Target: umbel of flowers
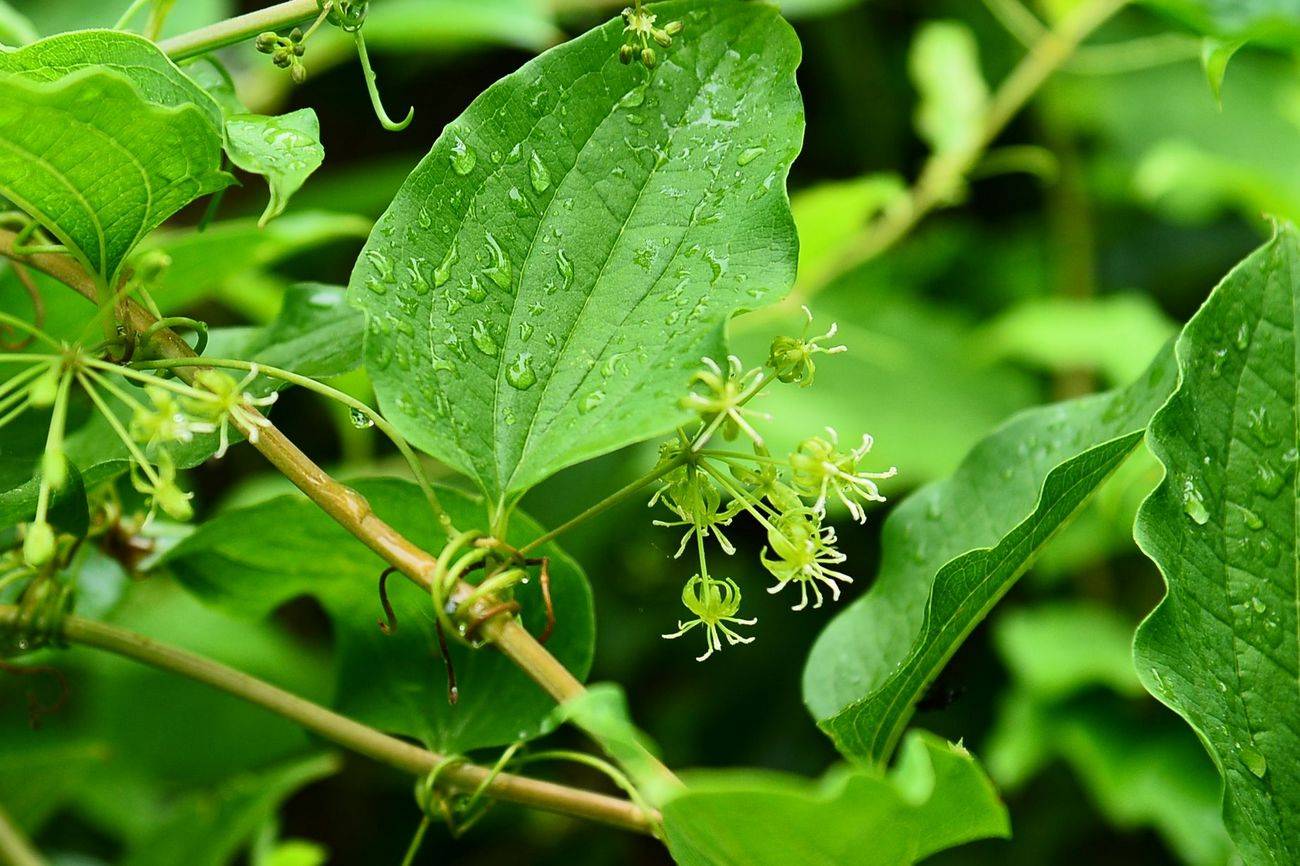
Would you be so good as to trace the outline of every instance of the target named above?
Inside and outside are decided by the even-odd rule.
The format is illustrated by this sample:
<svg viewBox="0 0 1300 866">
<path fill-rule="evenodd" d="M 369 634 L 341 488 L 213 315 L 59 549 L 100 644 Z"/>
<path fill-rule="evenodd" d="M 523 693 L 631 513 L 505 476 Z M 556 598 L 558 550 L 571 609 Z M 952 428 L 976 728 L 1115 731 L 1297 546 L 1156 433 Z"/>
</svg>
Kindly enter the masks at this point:
<svg viewBox="0 0 1300 866">
<path fill-rule="evenodd" d="M 756 625 L 757 619 L 739 617 L 741 591 L 734 579 L 711 576 L 707 555 L 711 543 L 730 556 L 737 550 L 724 531 L 743 513 L 758 522 L 768 537 L 758 559 L 777 581 L 768 590 L 771 594 L 797 584 L 800 598 L 792 610 L 823 606 L 826 593 L 838 601 L 842 584 L 853 580 L 839 568 L 846 558 L 838 549 L 835 528 L 825 525 L 827 503 L 832 497 L 842 503 L 857 522 L 866 522 L 865 503 L 885 501 L 877 482 L 895 475 L 897 470 L 871 471 L 864 464 L 874 441 L 865 434 L 856 448 L 843 449 L 833 428 L 804 440 L 785 460 L 771 455 L 757 426 L 770 418 L 749 405 L 773 381 L 811 386 L 815 373 L 815 355 L 845 352 L 845 346 L 825 346 L 837 334 L 834 326 L 819 338 L 806 336 L 813 317 L 805 306 L 805 333 L 799 337 L 776 337 L 765 365 L 747 370 L 737 356 L 728 357 L 724 365 L 706 357 L 680 404 L 699 416 L 693 433 L 680 427 L 673 440 L 661 446 L 659 466 L 661 485 L 649 502 L 669 509 L 673 519 L 654 521 L 656 525 L 684 529 L 675 557 L 682 557 L 693 543 L 700 567 L 683 588 L 682 603 L 693 616 L 664 637 L 673 639 L 702 627 L 706 643 L 700 662 L 727 645 L 752 642 L 733 627 Z M 748 450 L 713 449 L 710 444 L 717 436 L 726 441 L 745 439 Z"/>
</svg>

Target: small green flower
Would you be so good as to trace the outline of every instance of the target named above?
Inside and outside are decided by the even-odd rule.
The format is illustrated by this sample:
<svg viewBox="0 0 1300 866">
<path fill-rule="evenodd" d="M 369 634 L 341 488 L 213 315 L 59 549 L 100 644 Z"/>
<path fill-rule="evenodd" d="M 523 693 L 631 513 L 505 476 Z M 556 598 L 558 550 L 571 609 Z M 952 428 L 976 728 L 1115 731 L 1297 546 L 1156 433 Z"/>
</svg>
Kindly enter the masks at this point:
<svg viewBox="0 0 1300 866">
<path fill-rule="evenodd" d="M 195 376 L 194 386 L 204 393 L 200 396 L 185 399 L 186 407 L 190 414 L 206 421 L 217 429 L 220 435 L 219 447 L 214 456 L 222 458 L 229 447 L 229 425 L 233 422 L 246 430 L 246 435 L 250 442 L 256 443 L 260 430 L 271 425 L 256 409 L 274 404 L 278 395 L 273 393 L 263 397 L 254 397 L 247 390 L 259 374 L 257 366 L 253 364 L 246 376 L 238 381 L 215 370 L 202 370 Z"/>
<path fill-rule="evenodd" d="M 56 548 L 55 536 L 52 526 L 47 522 L 42 520 L 28 523 L 26 527 L 23 548 L 23 558 L 27 565 L 33 568 L 39 568 L 49 562 L 53 558 Z"/>
<path fill-rule="evenodd" d="M 811 587 L 815 600 L 813 608 L 820 608 L 824 602 L 819 582 L 830 590 L 833 600 L 838 601 L 841 592 L 838 582 L 852 583 L 852 577 L 828 567 L 842 563 L 848 558 L 834 547 L 837 540 L 834 527 L 821 527 L 820 519 L 812 509 L 804 508 L 781 515 L 768 531 L 768 540 L 776 557 L 768 559 L 766 546 L 760 554 L 760 561 L 779 582 L 767 590 L 774 595 L 794 580 L 800 583 L 801 601 L 791 609 L 801 611 L 808 605 L 808 592 Z"/>
<path fill-rule="evenodd" d="M 858 462 L 871 450 L 873 438 L 864 434 L 861 446 L 846 453 L 838 451 L 838 437 L 834 429 L 827 427 L 829 439 L 814 437 L 804 440 L 790 457 L 794 489 L 802 495 L 818 497 L 812 509 L 820 516 L 824 516 L 827 496 L 833 491 L 858 523 L 866 523 L 866 513 L 860 501 L 885 502 L 875 481 L 893 477 L 898 472 L 895 466 L 884 472 L 865 472 L 858 469 Z"/>
<path fill-rule="evenodd" d="M 812 357 L 816 354 L 837 354 L 848 350 L 844 345 L 827 347 L 819 345 L 836 337 L 838 325 L 833 323 L 825 334 L 811 339 L 807 338 L 807 332 L 813 320 L 812 311 L 804 305 L 806 320 L 803 332 L 799 338 L 779 336 L 772 341 L 767 364 L 774 372 L 778 380 L 785 383 L 798 382 L 804 387 L 812 386 L 815 375 L 815 364 Z"/>
<path fill-rule="evenodd" d="M 195 420 L 184 411 L 179 401 L 172 392 L 161 387 L 151 385 L 144 388 L 153 406 L 152 410 L 141 405 L 136 407 L 131 424 L 131 435 L 152 450 L 173 443 L 190 443 L 196 433 L 210 433 L 218 430 L 215 424 Z"/>
<path fill-rule="evenodd" d="M 680 21 L 668 22 L 663 28 L 655 27 L 657 16 L 644 10 L 639 0 L 633 6 L 627 7 L 621 12 L 625 25 L 624 30 L 627 40 L 620 49 L 619 58 L 625 64 L 630 63 L 633 58 L 639 58 L 644 66 L 649 69 L 657 65 L 658 59 L 655 51 L 650 45 L 651 41 L 665 48 L 670 46 L 674 37 L 684 29 Z"/>
<path fill-rule="evenodd" d="M 164 450 L 160 452 L 156 466 L 148 469 L 131 464 L 131 481 L 136 490 L 150 499 L 150 509 L 143 525 L 148 525 L 153 519 L 159 509 L 176 521 L 188 521 L 194 513 L 189 501 L 194 494 L 180 489 L 176 482 L 177 469 L 170 453 Z"/>
<path fill-rule="evenodd" d="M 705 540 L 712 534 L 724 552 L 731 556 L 735 551 L 735 547 L 720 529 L 729 525 L 742 506 L 735 501 L 722 509 L 722 494 L 708 477 L 693 466 L 686 465 L 671 473 L 649 502 L 650 507 L 661 502 L 680 519 L 672 521 L 654 520 L 654 525 L 665 527 L 687 527 L 674 558 L 681 558 L 690 540 L 698 534 Z"/>
<path fill-rule="evenodd" d="M 693 390 L 679 402 L 682 407 L 699 413 L 710 431 L 721 425 L 724 438 L 732 441 L 741 431 L 760 447 L 764 440 L 747 419 L 746 415 L 770 421 L 769 415 L 746 408 L 746 404 L 755 396 L 766 380 L 761 368 L 744 371 L 741 360 L 733 355 L 729 356 L 726 373 L 711 357 L 701 359 L 707 369 L 694 373 L 690 385 Z"/>
<path fill-rule="evenodd" d="M 741 637 L 728 624 L 751 626 L 756 624 L 757 618 L 743 619 L 735 617 L 740 605 L 741 593 L 735 581 L 729 578 L 719 581 L 696 574 L 688 581 L 683 590 L 681 598 L 686 608 L 695 615 L 695 619 L 678 622 L 678 632 L 661 635 L 668 640 L 678 638 L 700 625 L 704 626 L 706 638 L 706 652 L 696 659 L 702 662 L 723 647 L 719 636 L 725 637 L 729 645 L 753 643 L 754 637 Z"/>
</svg>

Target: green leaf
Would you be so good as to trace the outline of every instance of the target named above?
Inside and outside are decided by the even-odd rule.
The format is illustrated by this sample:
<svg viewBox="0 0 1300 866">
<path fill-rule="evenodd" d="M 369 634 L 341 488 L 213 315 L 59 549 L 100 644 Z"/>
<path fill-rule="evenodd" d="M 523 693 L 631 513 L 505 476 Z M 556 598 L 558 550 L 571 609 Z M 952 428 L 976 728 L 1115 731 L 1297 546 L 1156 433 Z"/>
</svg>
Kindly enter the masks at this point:
<svg viewBox="0 0 1300 866">
<path fill-rule="evenodd" d="M 1086 370 L 1098 372 L 1111 385 L 1127 384 L 1142 373 L 1147 362 L 1177 332 L 1174 323 L 1147 295 L 1125 294 L 1084 300 L 1060 297 L 1029 299 L 1012 307 L 981 328 L 972 342 L 976 353 L 989 358 L 1020 360 L 1057 372 Z"/>
<path fill-rule="evenodd" d="M 1008 612 L 999 618 L 993 634 L 998 651 L 1022 687 L 1042 700 L 1055 700 L 1076 692 L 1085 686 L 1102 685 L 1126 695 L 1141 694 L 1141 689 L 1132 666 L 1131 655 L 1132 626 L 1117 612 L 1099 605 L 1076 601 Z"/>
<path fill-rule="evenodd" d="M 217 133 L 221 132 L 223 119 L 219 106 L 209 94 L 170 60 L 154 43 L 136 34 L 113 30 L 84 30 L 51 36 L 12 52 L 0 52 L 0 72 L 12 74 L 31 81 L 48 82 L 56 81 L 74 72 L 88 68 L 109 69 L 128 78 L 146 102 L 165 107 L 195 106 L 207 115 Z"/>
<path fill-rule="evenodd" d="M 30 453 L 14 457 L 0 456 L 0 510 L 0 529 L 8 528 L 20 523 L 32 520 L 35 516 L 40 480 L 39 461 Z M 85 533 L 89 525 L 89 514 L 85 488 L 81 474 L 75 465 L 69 465 L 66 482 L 62 488 L 52 492 L 47 521 L 58 530 L 79 536 Z M 38 446 L 43 452 L 43 445 Z"/>
<path fill-rule="evenodd" d="M 212 357 L 248 359 L 318 379 L 341 375 L 359 367 L 361 362 L 361 339 L 364 329 L 363 314 L 346 304 L 346 288 L 318 283 L 301 283 L 287 288 L 280 312 L 275 320 L 262 328 L 227 328 L 214 330 L 206 354 Z"/>
<path fill-rule="evenodd" d="M 211 55 L 204 55 L 185 62 L 182 67 L 184 73 L 216 102 L 225 118 L 235 115 L 249 113 L 247 109 L 238 97 L 234 80 L 223 63 Z"/>
<path fill-rule="evenodd" d="M 858 233 L 864 225 L 891 205 L 905 198 L 906 187 L 896 174 L 872 174 L 850 180 L 823 183 L 791 196 L 791 209 L 800 240 L 798 260 L 798 277 L 801 284 L 818 283 L 829 269 L 834 266 L 846 243 Z"/>
<path fill-rule="evenodd" d="M 288 600 L 303 595 L 316 596 L 335 622 L 338 664 L 337 705 L 342 712 L 388 731 L 419 737 L 435 749 L 451 753 L 502 745 L 549 730 L 554 702 L 504 656 L 492 650 L 471 651 L 453 641 L 450 649 L 460 689 L 459 703 L 449 706 L 428 597 L 398 578 L 389 582 L 389 596 L 398 618 L 397 632 L 386 637 L 374 624 L 381 611 L 376 584 L 385 563 L 304 498 L 290 495 L 220 515 L 210 520 L 166 555 L 165 564 L 187 588 L 211 605 L 244 617 L 263 617 Z M 579 566 L 552 545 L 543 554 L 551 557 L 551 589 L 558 623 L 547 648 L 578 677 L 585 676 L 593 657 L 594 625 L 590 590 Z M 355 484 L 374 510 L 401 532 L 435 550 L 445 543 L 417 487 L 398 480 L 370 480 Z M 439 494 L 458 527 L 488 527 L 482 503 L 448 488 Z M 523 622 L 532 632 L 539 633 L 546 618 L 536 581 L 516 590 L 524 609 Z M 512 522 L 509 543 L 520 546 L 541 533 L 537 525 L 521 514 Z"/>
<path fill-rule="evenodd" d="M 686 27 L 652 71 L 618 62 L 624 23 L 617 19 L 539 57 L 486 90 L 439 138 L 376 227 L 352 275 L 350 297 L 369 314 L 366 364 L 386 414 L 410 441 L 475 478 L 494 501 L 518 493 L 563 467 L 670 429 L 689 417 L 676 405 L 702 355 L 722 357 L 724 324 L 738 308 L 763 304 L 790 288 L 797 248 L 783 181 L 802 137 L 803 115 L 793 75 L 800 49 L 792 31 L 773 8 L 755 4 L 670 2 L 652 7 L 661 22 L 682 18 Z"/>
<path fill-rule="evenodd" d="M 324 149 L 320 142 L 318 117 L 310 107 L 282 115 L 274 116 L 243 114 L 230 117 L 226 124 L 227 152 L 232 162 L 239 168 L 265 176 L 270 189 L 270 199 L 257 225 L 262 226 L 283 212 L 290 197 L 323 162 Z"/>
<path fill-rule="evenodd" d="M 679 866 L 830 864 L 841 866 L 900 866 L 974 839 L 1009 836 L 1007 815 L 990 782 L 967 751 L 925 732 L 914 732 L 904 745 L 897 768 L 887 777 L 868 772 L 839 769 L 817 786 L 782 774 L 753 771 L 696 772 L 687 776 L 688 789 L 663 807 L 667 845 Z"/>
<path fill-rule="evenodd" d="M 75 811 L 111 837 L 134 840 L 148 835 L 165 819 L 179 792 L 216 786 L 238 774 L 303 754 L 311 747 L 310 738 L 298 726 L 258 707 L 193 681 L 97 650 L 73 647 L 30 658 L 31 663 L 56 664 L 68 677 L 72 698 L 64 710 L 44 718 L 40 731 L 31 730 L 22 708 L 29 678 L 0 677 L 0 790 L 0 801 L 31 818 L 33 826 L 60 809 Z M 204 607 L 170 581 L 158 575 L 147 581 L 128 581 L 128 596 L 105 619 L 112 623 L 217 660 L 317 702 L 329 699 L 329 670 L 326 659 L 268 623 L 242 623 Z M 44 761 L 62 753 L 73 763 L 52 772 L 53 780 L 35 780 L 23 772 L 37 773 Z M 40 682 L 42 699 L 53 695 L 52 683 Z M 57 777 L 75 772 L 73 785 L 59 785 Z M 143 710 L 140 696 L 147 696 L 148 713 Z"/>
<path fill-rule="evenodd" d="M 174 806 L 167 818 L 147 836 L 133 845 L 122 862 L 127 866 L 171 866 L 182 863 L 192 866 L 225 866 L 242 850 L 246 849 L 259 830 L 298 789 L 338 771 L 341 761 L 333 755 L 317 755 L 269 769 L 234 777 L 214 789 L 189 795 Z"/>
<path fill-rule="evenodd" d="M 159 230 L 140 246 L 141 252 L 158 250 L 166 253 L 172 261 L 150 292 L 165 311 L 175 311 L 214 296 L 233 305 L 240 299 L 236 291 L 250 272 L 272 268 L 287 259 L 336 243 L 365 237 L 371 226 L 371 220 L 353 214 L 298 210 L 277 219 L 262 230 L 253 219 L 226 220 L 211 225 L 201 232 L 191 228 Z"/>
<path fill-rule="evenodd" d="M 1109 822 L 1122 829 L 1152 826 L 1184 862 L 1198 866 L 1228 866 L 1233 850 L 1219 815 L 1219 786 L 1216 771 L 1194 736 L 1170 713 L 1152 714 L 1131 663 L 1132 625 L 1115 610 L 1091 603 L 1074 600 L 1004 613 L 994 624 L 994 642 L 1013 679 L 1012 691 L 1002 700 L 987 745 L 986 764 L 995 782 L 1004 789 L 1021 788 L 1052 760 L 1066 761 Z"/>
<path fill-rule="evenodd" d="M 651 759 L 659 754 L 657 747 L 632 721 L 625 693 L 621 687 L 613 683 L 598 683 L 589 686 L 582 694 L 559 705 L 553 710 L 551 720 L 554 725 L 570 721 L 598 742 L 609 756 L 627 771 L 629 777 L 639 790 L 653 803 L 676 789 L 676 785 L 666 786 L 662 766 Z"/>
<path fill-rule="evenodd" d="M 809 656 L 804 676 L 804 698 L 818 723 L 845 755 L 875 763 L 886 761 L 919 698 L 961 643 L 1030 564 L 1034 555 L 1137 446 L 1146 423 L 1174 386 L 1169 352 L 1162 352 L 1145 375 L 1126 389 L 1023 412 L 976 446 L 951 478 L 919 490 L 889 516 L 883 530 L 883 557 L 877 581 L 868 593 L 839 614 L 820 635 Z"/>
<path fill-rule="evenodd" d="M 1300 24 L 1293 0 L 1145 0 L 1145 4 L 1165 12 L 1202 34 L 1222 39 L 1255 40 L 1274 45 L 1295 45 L 1300 38 Z"/>
<path fill-rule="evenodd" d="M 1219 816 L 1219 784 L 1217 774 L 1199 742 L 1185 729 L 1171 727 L 1169 718 L 1152 718 L 1150 713 L 1121 705 L 1110 695 L 1099 695 L 1087 702 L 1042 703 L 1024 691 L 1014 691 L 1002 706 L 987 744 L 986 762 L 992 777 L 1003 790 L 1017 791 L 1052 760 L 1065 761 L 1100 812 L 1118 829 L 1129 830 L 1152 827 L 1182 862 L 1198 866 L 1228 866 L 1239 862 Z"/>
<path fill-rule="evenodd" d="M 909 72 L 920 96 L 915 120 L 918 131 L 935 154 L 976 148 L 982 133 L 983 118 L 988 100 L 988 90 L 979 66 L 978 47 L 974 36 L 966 25 L 950 21 L 932 21 L 925 24 L 914 39 L 909 56 Z"/>
<path fill-rule="evenodd" d="M 6 98 L 0 102 L 0 192 L 45 226 L 106 284 L 113 286 L 124 258 L 147 233 L 193 199 L 225 186 L 228 178 L 220 169 L 221 139 L 204 110 L 191 103 L 170 107 L 148 101 L 123 73 L 92 67 L 70 73 L 56 81 L 33 81 L 21 74 L 0 74 Z"/>
<path fill-rule="evenodd" d="M 1142 550 L 1160 567 L 1169 591 L 1139 629 L 1134 650 L 1138 672 L 1146 689 L 1185 718 L 1205 743 L 1225 779 L 1223 810 L 1229 831 L 1247 863 L 1289 863 L 1300 857 L 1300 739 L 1295 724 L 1300 708 L 1296 684 L 1300 637 L 1297 619 L 1297 529 L 1295 472 L 1300 439 L 1296 427 L 1300 305 L 1295 274 L 1300 262 L 1300 242 L 1294 228 L 1285 225 L 1270 242 L 1231 271 L 1185 328 L 1176 345 L 1180 387 L 1151 422 L 1147 443 L 1165 468 L 1166 478 L 1141 508 L 1134 533 Z"/>
<path fill-rule="evenodd" d="M 1234 54 L 1245 44 L 1245 39 L 1223 40 L 1208 36 L 1203 42 L 1201 58 L 1206 77 L 1216 102 L 1222 107 L 1221 91 L 1228 64 Z"/>
</svg>

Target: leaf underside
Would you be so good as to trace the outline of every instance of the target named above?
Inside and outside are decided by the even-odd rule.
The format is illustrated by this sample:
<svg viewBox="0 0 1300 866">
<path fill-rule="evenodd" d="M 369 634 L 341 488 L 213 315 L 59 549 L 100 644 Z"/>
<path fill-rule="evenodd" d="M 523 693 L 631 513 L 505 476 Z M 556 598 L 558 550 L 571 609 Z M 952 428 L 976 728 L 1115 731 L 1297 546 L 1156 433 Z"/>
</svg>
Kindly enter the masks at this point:
<svg viewBox="0 0 1300 866">
<path fill-rule="evenodd" d="M 687 419 L 677 403 L 702 355 L 722 356 L 724 323 L 738 308 L 761 305 L 786 292 L 793 280 L 797 247 L 784 181 L 802 140 L 803 113 L 794 78 L 800 46 L 776 9 L 756 4 L 671 2 L 651 7 L 661 23 L 680 18 L 686 26 L 652 71 L 617 61 L 623 22 L 615 20 L 541 56 L 489 88 L 440 136 L 377 225 L 352 275 L 349 297 L 369 314 L 366 364 L 386 413 L 410 441 L 472 476 L 493 499 L 523 491 L 560 468 L 665 431 Z"/>
<path fill-rule="evenodd" d="M 1289 225 L 1228 275 L 1186 327 L 1175 348 L 1181 379 L 1177 392 L 1152 420 L 1147 442 L 1166 470 L 1166 478 L 1140 509 L 1135 534 L 1141 548 L 1160 567 L 1169 591 L 1139 630 L 1134 648 L 1138 673 L 1147 689 L 1195 728 L 1224 776 L 1224 820 L 1246 863 L 1293 863 L 1300 859 L 1300 687 L 1298 683 L 1300 560 L 1297 538 L 1297 369 L 1300 363 L 1300 301 L 1297 297 L 1300 239 Z"/>
<path fill-rule="evenodd" d="M 1150 417 L 1173 387 L 1172 357 L 1162 351 L 1145 375 L 1126 389 L 1023 412 L 976 446 L 951 478 L 919 490 L 889 516 L 883 530 L 883 558 L 878 580 L 869 592 L 834 618 L 813 646 L 804 673 L 804 698 L 818 723 L 844 755 L 878 764 L 887 761 L 916 703 L 956 649 L 1030 564 L 1037 552 L 1135 448 Z"/>
</svg>

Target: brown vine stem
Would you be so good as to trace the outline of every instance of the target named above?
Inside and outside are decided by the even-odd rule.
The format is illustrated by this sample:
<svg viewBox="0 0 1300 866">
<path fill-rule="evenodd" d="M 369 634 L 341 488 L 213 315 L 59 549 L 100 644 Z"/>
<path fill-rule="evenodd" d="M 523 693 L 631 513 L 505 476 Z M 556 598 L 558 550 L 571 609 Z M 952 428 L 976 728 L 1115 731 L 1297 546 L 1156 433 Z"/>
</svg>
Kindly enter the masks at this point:
<svg viewBox="0 0 1300 866">
<path fill-rule="evenodd" d="M 6 811 L 0 807 L 0 861 L 11 866 L 46 866 L 46 862 Z"/>
<path fill-rule="evenodd" d="M 63 621 L 61 634 L 67 641 L 106 651 L 198 681 L 269 710 L 341 746 L 416 776 L 429 774 L 447 758 L 381 732 L 244 673 L 204 657 L 115 626 L 70 615 Z M 457 762 L 446 765 L 437 778 L 455 791 L 473 792 L 486 782 L 485 794 L 499 800 L 586 819 L 641 833 L 654 834 L 660 820 L 659 814 L 645 812 L 628 800 L 508 773 L 493 774 L 487 767 Z M 0 604 L 0 626 L 13 627 L 18 623 L 19 607 Z M 19 849 L 7 847 L 3 819 L 0 815 L 0 852 L 8 853 Z M 24 865 L 41 861 L 18 861 Z"/>
<path fill-rule="evenodd" d="M 981 155 L 1044 82 L 1072 57 L 1082 41 L 1127 4 L 1130 0 L 1093 0 L 1078 5 L 1052 29 L 1044 32 L 1032 45 L 1025 56 L 1001 84 L 990 100 L 979 134 L 968 147 L 936 154 L 927 161 L 906 199 L 885 211 L 879 218 L 865 226 L 846 244 L 839 258 L 813 281 L 797 286 L 787 300 L 790 305 L 805 304 L 837 277 L 886 251 L 906 235 L 932 210 L 952 200 Z"/>
<path fill-rule="evenodd" d="M 427 592 L 431 587 L 430 577 L 437 567 L 436 557 L 415 545 L 374 513 L 363 495 L 332 478 L 273 425 L 258 428 L 257 440 L 249 443 L 327 514 L 396 569 Z M 584 686 L 513 617 L 497 615 L 487 620 L 479 629 L 479 635 L 495 646 L 558 702 L 563 703 L 585 694 Z M 55 254 L 14 255 L 15 231 L 0 228 L 0 255 L 20 260 L 67 285 L 93 302 L 97 299 L 94 281 L 72 257 Z M 171 329 L 161 329 L 151 337 L 155 349 L 165 358 L 195 357 L 189 345 Z M 158 321 L 150 312 L 130 298 L 120 305 L 122 324 L 134 333 L 142 333 Z M 674 774 L 647 751 L 644 756 L 672 789 L 680 785 Z M 491 598 L 482 598 L 466 614 L 472 620 L 488 613 L 496 602 Z M 449 599 L 459 603 L 475 589 L 462 581 Z M 178 368 L 177 375 L 189 381 L 205 367 Z"/>
</svg>

